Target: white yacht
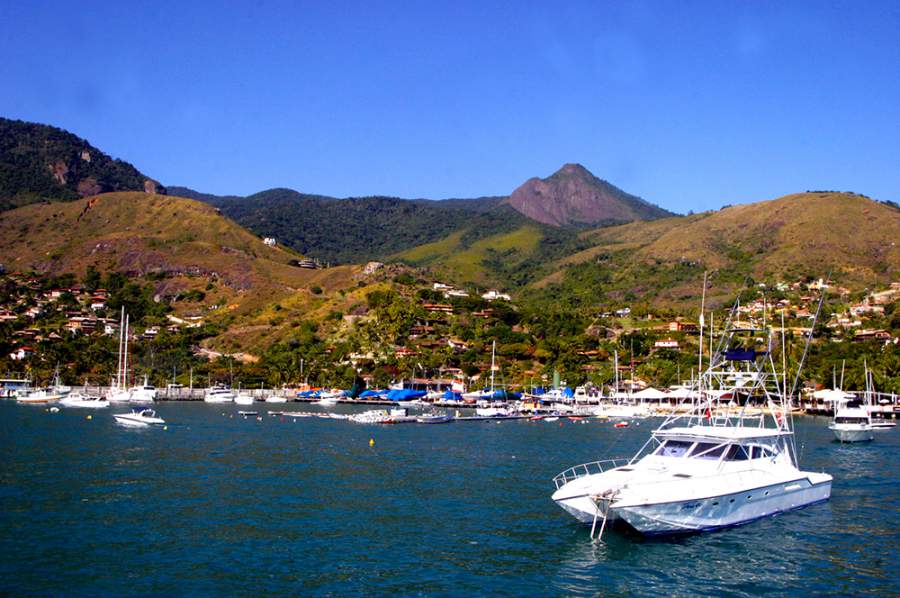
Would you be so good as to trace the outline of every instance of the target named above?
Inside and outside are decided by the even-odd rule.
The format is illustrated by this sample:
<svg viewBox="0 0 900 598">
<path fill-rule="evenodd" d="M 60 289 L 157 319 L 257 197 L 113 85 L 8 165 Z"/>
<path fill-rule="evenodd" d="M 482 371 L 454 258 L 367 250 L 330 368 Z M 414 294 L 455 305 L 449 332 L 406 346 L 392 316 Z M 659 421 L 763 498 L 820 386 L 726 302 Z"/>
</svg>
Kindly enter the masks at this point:
<svg viewBox="0 0 900 598">
<path fill-rule="evenodd" d="M 839 441 L 843 443 L 864 442 L 873 440 L 874 434 L 870 413 L 858 400 L 838 402 L 835 407 L 835 415 L 829 427 Z"/>
<path fill-rule="evenodd" d="M 149 384 L 146 375 L 143 384 L 134 386 L 130 390 L 130 401 L 132 402 L 139 403 L 152 402 L 156 400 L 157 394 L 157 390 L 154 386 Z"/>
<path fill-rule="evenodd" d="M 48 389 L 38 389 L 26 388 L 17 391 L 16 396 L 17 403 L 26 404 L 44 404 L 55 403 L 65 396 Z"/>
<path fill-rule="evenodd" d="M 265 402 L 270 403 L 285 403 L 289 400 L 285 397 L 276 395 L 271 395 L 265 398 Z"/>
<path fill-rule="evenodd" d="M 245 391 L 240 391 L 234 398 L 234 403 L 240 405 L 252 405 L 255 399 L 249 393 Z"/>
<path fill-rule="evenodd" d="M 113 416 L 117 422 L 125 426 L 140 427 L 144 427 L 152 425 L 166 424 L 164 420 L 157 416 L 156 412 L 152 409 L 147 409 L 139 410 L 135 409 L 130 413 L 114 414 Z"/>
<path fill-rule="evenodd" d="M 768 331 L 735 330 L 728 319 L 723 337 L 696 389 L 705 398 L 686 414 L 674 414 L 667 418 L 633 458 L 589 463 L 570 468 L 555 477 L 554 501 L 578 520 L 592 525 L 592 535 L 599 520 L 601 536 L 606 525 L 623 524 L 645 535 L 697 532 L 735 526 L 829 499 L 833 477 L 827 474 L 801 471 L 798 467 L 789 406 L 791 393 L 784 372 L 776 374 L 771 356 L 776 341 Z M 765 402 L 772 416 L 744 418 L 744 412 L 749 402 Z M 769 340 L 766 351 L 757 350 L 756 338 Z M 736 381 L 746 379 L 750 372 L 751 384 Z"/>
<path fill-rule="evenodd" d="M 109 407 L 109 402 L 105 397 L 101 397 L 88 395 L 76 391 L 59 400 L 59 404 L 65 407 L 76 408 L 105 408 Z"/>
<path fill-rule="evenodd" d="M 206 389 L 204 397 L 204 401 L 210 403 L 229 403 L 234 401 L 235 396 L 233 392 L 230 388 L 219 385 Z"/>
</svg>

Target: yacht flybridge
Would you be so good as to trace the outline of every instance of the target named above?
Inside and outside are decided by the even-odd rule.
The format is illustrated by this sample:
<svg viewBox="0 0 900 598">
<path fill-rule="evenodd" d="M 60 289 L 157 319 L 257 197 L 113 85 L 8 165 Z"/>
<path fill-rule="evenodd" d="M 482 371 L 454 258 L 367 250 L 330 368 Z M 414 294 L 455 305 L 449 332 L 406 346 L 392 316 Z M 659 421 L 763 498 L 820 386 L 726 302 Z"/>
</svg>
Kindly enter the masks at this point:
<svg viewBox="0 0 900 598">
<path fill-rule="evenodd" d="M 833 477 L 827 474 L 801 471 L 798 466 L 789 405 L 793 391 L 784 372 L 783 339 L 770 331 L 732 328 L 734 309 L 716 349 L 693 390 L 694 402 L 688 413 L 672 415 L 665 420 L 633 458 L 589 463 L 570 468 L 554 478 L 556 489 L 552 497 L 557 504 L 581 522 L 592 525 L 592 537 L 599 524 L 601 536 L 607 525 L 624 524 L 644 535 L 653 535 L 700 532 L 734 526 L 829 499 Z M 782 362 L 782 373 L 775 372 L 776 353 Z M 763 416 L 755 406 L 766 408 Z"/>
</svg>

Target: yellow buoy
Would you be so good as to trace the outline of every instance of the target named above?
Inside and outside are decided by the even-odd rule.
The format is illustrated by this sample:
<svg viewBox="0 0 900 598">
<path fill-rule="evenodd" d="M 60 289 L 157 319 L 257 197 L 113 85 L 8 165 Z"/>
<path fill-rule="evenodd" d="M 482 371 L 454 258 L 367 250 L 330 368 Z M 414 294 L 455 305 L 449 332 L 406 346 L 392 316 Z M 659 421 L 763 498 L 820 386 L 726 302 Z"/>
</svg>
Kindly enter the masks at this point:
<svg viewBox="0 0 900 598">
<path fill-rule="evenodd" d="M 369 442 L 369 446 L 372 447 L 375 445 L 375 442 L 373 438 L 370 438 Z"/>
<path fill-rule="evenodd" d="M 88 420 L 92 420 L 92 415 L 87 415 L 86 418 Z"/>
<path fill-rule="evenodd" d="M 163 428 L 163 430 L 167 430 L 168 428 L 166 424 Z"/>
</svg>

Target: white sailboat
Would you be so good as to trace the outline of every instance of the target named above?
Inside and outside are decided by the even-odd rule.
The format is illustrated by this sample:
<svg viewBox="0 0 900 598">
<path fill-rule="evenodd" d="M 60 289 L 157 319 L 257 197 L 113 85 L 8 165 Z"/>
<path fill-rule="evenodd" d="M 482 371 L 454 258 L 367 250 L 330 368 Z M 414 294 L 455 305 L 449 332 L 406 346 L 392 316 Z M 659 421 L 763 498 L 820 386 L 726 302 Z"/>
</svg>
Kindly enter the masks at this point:
<svg viewBox="0 0 900 598">
<path fill-rule="evenodd" d="M 119 338 L 118 359 L 116 376 L 114 381 L 107 393 L 106 397 L 109 402 L 130 402 L 131 398 L 131 392 L 127 386 L 128 346 L 128 337 L 129 319 L 122 306 L 120 319 Z"/>
<path fill-rule="evenodd" d="M 833 477 L 827 474 L 799 470 L 789 409 L 793 388 L 788 388 L 786 366 L 777 374 L 771 352 L 777 343 L 769 330 L 739 330 L 730 326 L 736 310 L 732 310 L 718 347 L 698 383 L 704 392 L 702 401 L 688 414 L 675 414 L 666 419 L 632 458 L 585 463 L 566 470 L 554 477 L 556 489 L 551 498 L 580 522 L 592 524 L 592 536 L 599 521 L 601 535 L 608 524 L 623 524 L 645 535 L 699 532 L 738 525 L 829 499 Z M 766 418 L 744 416 L 749 401 L 764 401 L 772 415 Z M 767 343 L 767 351 L 756 351 L 758 337 Z M 781 349 L 783 362 L 785 353 L 782 332 Z"/>
</svg>

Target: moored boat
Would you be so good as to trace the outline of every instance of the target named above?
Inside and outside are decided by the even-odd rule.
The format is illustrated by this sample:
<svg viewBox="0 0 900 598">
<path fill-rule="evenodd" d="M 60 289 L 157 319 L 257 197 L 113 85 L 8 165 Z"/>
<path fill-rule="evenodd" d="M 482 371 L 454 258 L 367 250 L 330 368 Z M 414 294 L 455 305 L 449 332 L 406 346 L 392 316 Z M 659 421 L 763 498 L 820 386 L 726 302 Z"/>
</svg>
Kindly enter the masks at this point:
<svg viewBox="0 0 900 598">
<path fill-rule="evenodd" d="M 553 479 L 556 489 L 551 497 L 559 506 L 582 523 L 592 524 L 592 534 L 599 521 L 601 534 L 607 525 L 623 524 L 645 535 L 673 534 L 713 530 L 733 526 L 827 500 L 831 494 L 832 476 L 799 470 L 791 425 L 790 399 L 793 389 L 787 389 L 786 374 L 774 371 L 773 349 L 779 348 L 771 331 L 732 328 L 730 316 L 725 324 L 723 338 L 698 383 L 697 393 L 704 398 L 687 414 L 675 414 L 666 419 L 632 458 L 583 463 L 562 472 Z M 763 402 L 771 415 L 766 418 L 753 417 L 745 420 L 742 413 L 752 401 Z M 765 351 L 756 350 L 758 339 L 767 344 Z M 734 375 L 741 372 L 754 374 L 748 377 Z M 750 379 L 750 384 L 735 381 Z"/>
<path fill-rule="evenodd" d="M 126 426 L 139 427 L 145 427 L 155 425 L 165 424 L 164 420 L 157 416 L 156 412 L 152 409 L 147 409 L 139 410 L 135 409 L 130 413 L 114 414 L 113 416 L 118 423 Z"/>
</svg>

